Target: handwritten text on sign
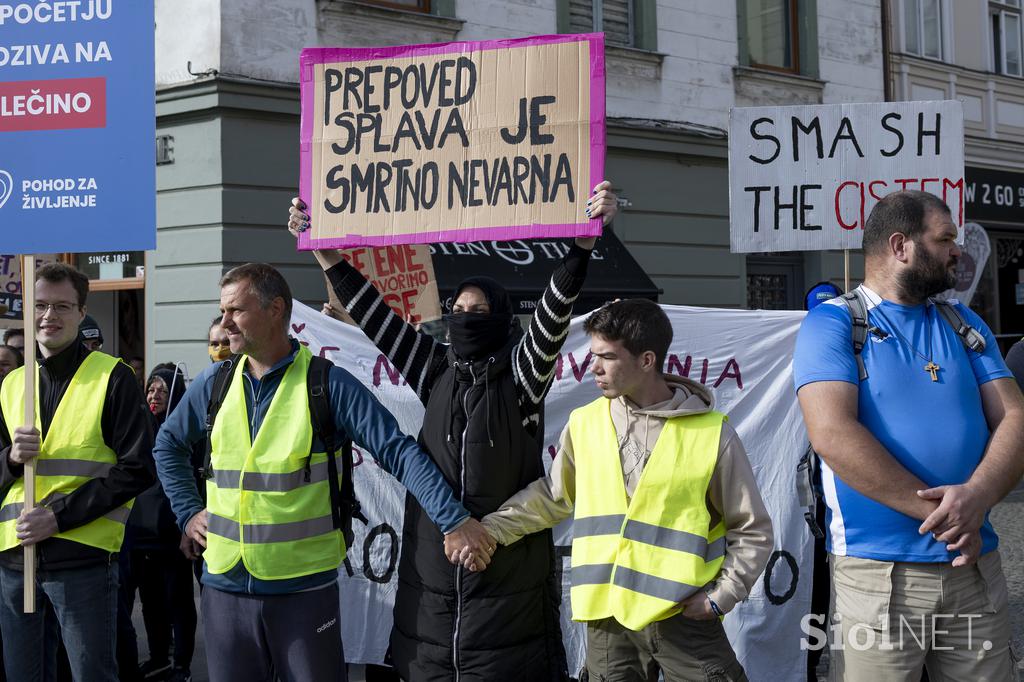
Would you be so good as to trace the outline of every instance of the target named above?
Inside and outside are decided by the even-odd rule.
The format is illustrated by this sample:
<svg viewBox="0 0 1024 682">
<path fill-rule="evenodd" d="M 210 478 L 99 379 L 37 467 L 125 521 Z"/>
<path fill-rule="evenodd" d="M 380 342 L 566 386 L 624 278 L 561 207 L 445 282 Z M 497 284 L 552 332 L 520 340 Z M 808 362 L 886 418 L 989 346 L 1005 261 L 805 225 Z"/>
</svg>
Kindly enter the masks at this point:
<svg viewBox="0 0 1024 682">
<path fill-rule="evenodd" d="M 898 102 L 785 107 L 738 108 L 731 110 L 729 155 L 731 251 L 736 252 L 760 252 L 860 248 L 865 219 L 877 201 L 893 190 L 922 190 L 937 195 L 947 203 L 962 234 L 964 211 L 963 113 L 960 101 L 936 102 Z"/>
<path fill-rule="evenodd" d="M 403 319 L 415 324 L 440 319 L 440 301 L 429 247 L 425 245 L 398 245 L 389 247 L 348 249 L 341 252 L 342 256 L 360 272 L 382 295 L 385 302 Z"/>
<path fill-rule="evenodd" d="M 603 171 L 604 127 L 603 46 L 600 35 L 538 37 L 521 40 L 372 49 L 306 49 L 302 56 L 302 172 L 300 192 L 312 211 L 312 231 L 300 239 L 300 247 L 357 246 L 597 234 L 600 221 L 585 218 L 582 202 Z"/>
</svg>

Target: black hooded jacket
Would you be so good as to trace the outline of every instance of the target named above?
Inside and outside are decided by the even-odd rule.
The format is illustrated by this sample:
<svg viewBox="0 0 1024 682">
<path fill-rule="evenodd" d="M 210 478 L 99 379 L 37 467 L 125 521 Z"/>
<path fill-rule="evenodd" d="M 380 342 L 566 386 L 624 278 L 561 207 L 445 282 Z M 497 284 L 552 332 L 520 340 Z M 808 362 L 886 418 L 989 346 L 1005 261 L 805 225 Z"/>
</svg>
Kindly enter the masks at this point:
<svg viewBox="0 0 1024 682">
<path fill-rule="evenodd" d="M 543 404 L 569 324 L 573 304 L 583 285 L 590 252 L 574 245 L 554 273 L 524 335 L 519 326 L 506 291 L 491 278 L 473 278 L 460 285 L 480 287 L 489 301 L 492 315 L 507 316 L 500 342 L 489 333 L 497 324 L 463 324 L 480 352 L 470 359 L 460 354 L 454 320 L 449 320 L 453 346 L 442 344 L 398 318 L 356 268 L 343 261 L 326 272 L 346 311 L 401 372 L 426 409 L 419 441 L 476 519 L 494 510 L 520 489 L 543 475 Z M 390 656 L 400 676 L 406 681 L 549 682 L 569 679 L 559 620 L 560 586 L 550 531 L 534 534 L 509 547 L 499 547 L 486 571 L 474 574 L 447 562 L 443 549 L 443 537 L 412 497 L 407 496 Z"/>
<path fill-rule="evenodd" d="M 158 481 L 137 497 L 128 524 L 126 540 L 131 549 L 171 549 L 177 551 L 181 536 L 168 499 Z M 161 379 L 168 388 L 169 394 L 166 411 L 159 415 L 149 414 L 153 427 L 156 432 L 167 417 L 177 405 L 185 393 L 185 382 L 181 373 L 167 368 L 157 368 L 152 371 L 146 383 L 147 392 L 156 377 Z"/>
</svg>

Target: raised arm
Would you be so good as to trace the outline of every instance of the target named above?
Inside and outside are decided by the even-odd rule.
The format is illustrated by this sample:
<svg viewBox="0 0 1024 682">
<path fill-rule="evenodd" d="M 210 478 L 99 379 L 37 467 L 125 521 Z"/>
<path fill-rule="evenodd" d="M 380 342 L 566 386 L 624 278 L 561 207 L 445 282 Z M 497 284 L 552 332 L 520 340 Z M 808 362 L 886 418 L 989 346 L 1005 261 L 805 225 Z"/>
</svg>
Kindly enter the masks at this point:
<svg viewBox="0 0 1024 682">
<path fill-rule="evenodd" d="M 326 274 L 334 291 L 350 316 L 366 335 L 400 372 L 422 402 L 426 403 L 433 373 L 443 358 L 446 348 L 428 334 L 421 332 L 394 313 L 371 283 L 336 250 L 316 250 L 313 254 Z M 305 212 L 306 206 L 300 199 L 294 198 L 290 210 L 288 229 L 295 236 L 309 228 L 309 217 Z"/>
<path fill-rule="evenodd" d="M 559 352 L 567 336 L 573 307 L 585 281 L 589 260 L 597 238 L 577 238 L 573 246 L 556 269 L 536 308 L 527 331 L 517 350 L 515 361 L 515 375 L 523 404 L 540 405 L 546 396 Z M 604 225 L 609 225 L 618 210 L 617 197 L 611 190 L 611 182 L 605 181 L 596 186 L 584 209 L 587 218 L 602 217 Z"/>
</svg>

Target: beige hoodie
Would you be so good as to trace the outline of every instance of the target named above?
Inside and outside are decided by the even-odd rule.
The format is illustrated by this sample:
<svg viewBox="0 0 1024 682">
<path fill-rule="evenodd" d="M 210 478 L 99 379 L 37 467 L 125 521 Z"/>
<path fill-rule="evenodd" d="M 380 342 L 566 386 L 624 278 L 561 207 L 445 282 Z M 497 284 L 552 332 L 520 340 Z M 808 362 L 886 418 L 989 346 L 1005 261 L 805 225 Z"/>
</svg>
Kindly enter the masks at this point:
<svg viewBox="0 0 1024 682">
<path fill-rule="evenodd" d="M 726 528 L 726 553 L 719 576 L 707 589 L 709 597 L 726 613 L 744 599 L 764 569 L 773 547 L 772 527 L 742 443 L 732 426 L 723 422 L 718 459 L 710 481 L 706 500 L 713 527 L 722 518 Z M 572 515 L 575 496 L 575 469 L 573 448 L 567 423 L 561 434 L 559 449 L 548 476 L 534 482 L 509 499 L 503 506 L 482 521 L 489 532 L 503 545 L 511 544 L 525 535 L 555 526 Z M 672 399 L 641 409 L 623 396 L 612 401 L 611 414 L 618 440 L 627 495 L 631 497 L 667 418 L 698 414 L 714 409 L 714 397 L 710 390 L 693 380 L 666 374 L 665 379 L 674 392 Z"/>
</svg>

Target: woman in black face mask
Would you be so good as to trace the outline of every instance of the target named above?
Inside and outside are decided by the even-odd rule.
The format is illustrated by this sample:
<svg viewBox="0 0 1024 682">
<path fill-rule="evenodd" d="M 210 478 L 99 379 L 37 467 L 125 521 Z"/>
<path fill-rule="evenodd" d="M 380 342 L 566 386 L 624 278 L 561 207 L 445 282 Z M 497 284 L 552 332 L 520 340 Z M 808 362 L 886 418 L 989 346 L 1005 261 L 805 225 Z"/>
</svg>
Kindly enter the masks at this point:
<svg viewBox="0 0 1024 682">
<path fill-rule="evenodd" d="M 336 293 L 353 319 L 402 374 L 427 408 L 419 440 L 475 519 L 494 511 L 513 494 L 545 474 L 543 463 L 543 407 L 557 356 L 566 337 L 573 304 L 582 287 L 595 239 L 578 239 L 556 269 L 525 333 L 515 317 L 510 297 L 501 284 L 487 276 L 470 277 L 458 286 L 447 324 L 450 344 L 441 344 L 400 319 L 359 272 L 333 251 L 315 252 Z M 490 682 L 563 681 L 568 679 L 559 621 L 560 586 L 555 581 L 555 556 L 550 532 L 537 533 L 507 548 L 494 545 L 493 557 L 461 557 L 461 547 L 446 547 L 443 536 L 411 495 L 407 495 L 391 654 L 399 675 L 406 680 L 486 680 Z M 598 185 L 584 209 L 587 217 L 601 217 L 607 226 L 618 209 L 608 181 Z M 288 226 L 294 235 L 310 227 L 304 204 L 294 199 Z M 482 573 L 465 570 L 460 559 L 480 566 L 491 564 Z"/>
</svg>

